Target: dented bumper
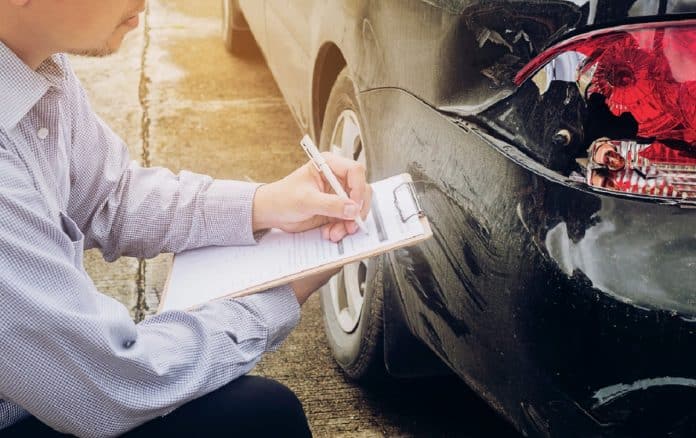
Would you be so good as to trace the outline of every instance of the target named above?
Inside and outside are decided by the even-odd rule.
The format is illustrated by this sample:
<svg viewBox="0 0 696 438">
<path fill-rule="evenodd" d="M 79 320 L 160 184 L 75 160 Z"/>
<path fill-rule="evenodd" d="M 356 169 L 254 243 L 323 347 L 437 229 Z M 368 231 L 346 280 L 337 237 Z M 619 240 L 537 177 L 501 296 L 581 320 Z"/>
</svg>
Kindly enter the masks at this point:
<svg viewBox="0 0 696 438">
<path fill-rule="evenodd" d="M 508 144 L 487 134 L 474 125 L 466 124 L 427 105 L 400 89 L 384 89 L 362 93 L 361 100 L 370 124 L 366 136 L 371 146 L 372 179 L 408 170 L 419 183 L 421 202 L 433 228 L 434 238 L 424 244 L 392 253 L 391 262 L 409 326 L 459 376 L 523 431 L 533 435 L 574 436 L 658 433 L 689 427 L 693 405 L 685 402 L 696 395 L 696 356 L 690 349 L 696 340 L 696 210 L 597 191 L 546 170 Z"/>
</svg>

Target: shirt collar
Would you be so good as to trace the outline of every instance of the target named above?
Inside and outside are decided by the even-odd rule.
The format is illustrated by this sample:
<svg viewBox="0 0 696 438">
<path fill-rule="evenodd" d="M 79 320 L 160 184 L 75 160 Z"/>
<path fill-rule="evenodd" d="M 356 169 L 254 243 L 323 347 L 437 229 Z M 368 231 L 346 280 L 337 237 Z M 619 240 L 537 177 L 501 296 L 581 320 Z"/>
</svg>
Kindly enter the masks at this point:
<svg viewBox="0 0 696 438">
<path fill-rule="evenodd" d="M 60 55 L 54 55 L 43 62 L 35 72 L 30 68 L 10 49 L 0 41 L 0 100 L 3 104 L 0 110 L 0 128 L 8 130 L 14 127 L 36 104 L 47 92 L 52 87 L 61 90 L 65 77 L 65 72 L 62 66 Z"/>
</svg>

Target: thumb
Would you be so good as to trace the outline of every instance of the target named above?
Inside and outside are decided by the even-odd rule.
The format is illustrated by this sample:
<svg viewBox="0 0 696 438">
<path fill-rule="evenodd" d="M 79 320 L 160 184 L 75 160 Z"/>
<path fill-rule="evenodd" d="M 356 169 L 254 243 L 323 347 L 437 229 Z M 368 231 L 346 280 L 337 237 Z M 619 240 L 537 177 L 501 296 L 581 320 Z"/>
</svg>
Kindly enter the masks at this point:
<svg viewBox="0 0 696 438">
<path fill-rule="evenodd" d="M 320 192 L 314 193 L 308 203 L 313 214 L 320 215 L 347 220 L 353 220 L 360 213 L 360 207 L 356 202 L 349 199 L 344 199 L 335 194 L 331 194 Z"/>
</svg>

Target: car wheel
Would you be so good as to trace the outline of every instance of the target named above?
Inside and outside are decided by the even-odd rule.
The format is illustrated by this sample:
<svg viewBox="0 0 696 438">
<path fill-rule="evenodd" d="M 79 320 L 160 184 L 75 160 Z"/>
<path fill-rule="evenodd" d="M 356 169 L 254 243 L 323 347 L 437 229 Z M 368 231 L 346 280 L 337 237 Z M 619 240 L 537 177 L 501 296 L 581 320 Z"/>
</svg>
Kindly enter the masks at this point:
<svg viewBox="0 0 696 438">
<path fill-rule="evenodd" d="M 246 57 L 257 53 L 258 49 L 257 45 L 240 8 L 237 0 L 222 0 L 222 35 L 225 46 L 229 53 L 239 56 Z"/>
<path fill-rule="evenodd" d="M 382 256 L 347 265 L 321 289 L 321 303 L 326 334 L 335 359 L 349 377 L 356 380 L 365 380 L 374 379 L 384 375 L 382 313 L 383 309 Z M 320 148 L 353 159 L 364 164 L 369 169 L 365 147 L 362 136 L 360 111 L 353 83 L 346 68 L 339 75 L 333 87 L 327 104 L 320 141 Z"/>
</svg>

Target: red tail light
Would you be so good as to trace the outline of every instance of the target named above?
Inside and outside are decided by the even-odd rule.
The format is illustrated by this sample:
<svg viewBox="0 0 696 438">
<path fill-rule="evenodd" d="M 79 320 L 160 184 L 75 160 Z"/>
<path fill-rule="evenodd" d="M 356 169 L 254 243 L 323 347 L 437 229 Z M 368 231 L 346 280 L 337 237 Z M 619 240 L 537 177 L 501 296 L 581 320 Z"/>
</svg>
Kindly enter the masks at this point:
<svg viewBox="0 0 696 438">
<path fill-rule="evenodd" d="M 617 117 L 628 112 L 635 120 L 638 128 L 636 138 L 611 141 L 614 151 L 600 162 L 593 155 L 596 151 L 596 141 L 590 149 L 589 164 L 586 175 L 588 184 L 612 190 L 657 196 L 687 198 L 696 198 L 696 20 L 682 22 L 635 25 L 582 35 L 549 49 L 522 69 L 514 80 L 518 86 L 531 77 L 535 83 L 558 79 L 549 69 L 555 60 L 563 59 L 566 81 L 571 74 L 585 100 L 595 93 L 603 96 L 610 112 Z M 568 60 L 572 60 L 569 72 Z"/>
</svg>

